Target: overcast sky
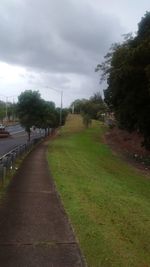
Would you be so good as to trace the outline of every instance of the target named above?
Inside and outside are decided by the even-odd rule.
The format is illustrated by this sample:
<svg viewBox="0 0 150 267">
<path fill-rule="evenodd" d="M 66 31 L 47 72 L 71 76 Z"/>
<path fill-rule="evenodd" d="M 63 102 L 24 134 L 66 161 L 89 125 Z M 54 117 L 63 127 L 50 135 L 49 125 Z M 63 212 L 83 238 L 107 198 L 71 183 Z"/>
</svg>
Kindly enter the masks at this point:
<svg viewBox="0 0 150 267">
<path fill-rule="evenodd" d="M 98 73 L 94 72 L 96 65 L 102 61 L 103 57 L 107 52 L 112 43 L 117 42 L 122 40 L 122 34 L 130 32 L 136 32 L 138 23 L 145 12 L 150 10 L 150 0 L 65 0 L 0 0 L 0 99 L 5 100 L 7 95 L 9 101 L 16 100 L 16 96 L 26 89 L 39 90 L 43 98 L 53 101 L 58 105 L 60 104 L 60 93 L 48 88 L 48 87 L 60 90 L 63 90 L 63 102 L 64 106 L 68 106 L 72 101 L 78 98 L 87 98 L 96 92 L 104 89 L 102 85 L 100 87 Z"/>
</svg>

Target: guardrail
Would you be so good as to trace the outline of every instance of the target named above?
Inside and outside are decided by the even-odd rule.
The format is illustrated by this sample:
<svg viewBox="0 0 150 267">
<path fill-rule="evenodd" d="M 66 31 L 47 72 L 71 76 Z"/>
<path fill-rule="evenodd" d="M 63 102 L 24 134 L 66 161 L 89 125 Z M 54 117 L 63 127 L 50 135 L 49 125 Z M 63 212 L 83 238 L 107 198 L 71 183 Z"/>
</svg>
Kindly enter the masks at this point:
<svg viewBox="0 0 150 267">
<path fill-rule="evenodd" d="M 14 170 L 16 166 L 15 167 L 16 160 L 20 158 L 28 152 L 33 148 L 35 144 L 39 143 L 44 137 L 45 136 L 41 136 L 36 138 L 35 138 L 31 140 L 31 141 L 24 144 L 20 145 L 16 147 L 12 150 L 7 153 L 8 154 L 3 155 L 0 159 L 0 182 L 3 186 L 4 185 L 6 174 L 7 176 L 8 171 Z"/>
</svg>

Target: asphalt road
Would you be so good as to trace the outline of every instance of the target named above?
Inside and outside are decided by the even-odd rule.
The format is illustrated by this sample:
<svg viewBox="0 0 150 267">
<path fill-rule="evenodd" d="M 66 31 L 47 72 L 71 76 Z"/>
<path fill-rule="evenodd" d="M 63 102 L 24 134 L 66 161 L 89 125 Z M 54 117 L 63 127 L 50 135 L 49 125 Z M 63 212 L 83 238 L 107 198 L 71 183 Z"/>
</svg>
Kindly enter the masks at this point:
<svg viewBox="0 0 150 267">
<path fill-rule="evenodd" d="M 7 126 L 6 128 L 7 132 L 8 130 L 10 134 L 14 134 L 17 133 L 25 131 L 24 130 L 24 129 L 21 125 L 17 124 L 18 125 L 11 126 Z"/>
<path fill-rule="evenodd" d="M 16 125 L 14 126 L 10 126 L 6 127 L 6 131 L 7 129 L 10 133 L 10 137 L 0 138 L 0 157 L 7 153 L 16 147 L 16 146 L 24 144 L 27 142 L 27 134 L 24 130 L 20 125 Z M 40 132 L 40 130 L 36 130 L 31 133 L 31 139 L 33 139 L 40 136 L 40 135 L 44 133 Z"/>
</svg>

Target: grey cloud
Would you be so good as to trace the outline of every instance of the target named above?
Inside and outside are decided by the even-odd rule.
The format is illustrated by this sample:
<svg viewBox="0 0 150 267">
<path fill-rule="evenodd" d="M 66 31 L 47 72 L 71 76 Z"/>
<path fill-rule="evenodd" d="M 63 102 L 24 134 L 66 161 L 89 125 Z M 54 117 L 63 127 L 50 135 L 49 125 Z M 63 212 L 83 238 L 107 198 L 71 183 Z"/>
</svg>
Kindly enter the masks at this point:
<svg viewBox="0 0 150 267">
<path fill-rule="evenodd" d="M 30 89 L 38 89 L 45 98 L 53 100 L 60 106 L 60 99 L 59 94 L 46 88 L 46 86 L 57 88 L 64 91 L 63 103 L 66 106 L 76 98 L 87 98 L 95 91 L 99 91 L 99 79 L 98 75 L 94 73 L 95 66 L 99 63 L 103 56 L 108 50 L 112 42 L 120 40 L 121 34 L 126 31 L 121 25 L 119 19 L 113 15 L 106 14 L 99 8 L 104 4 L 98 0 L 99 4 L 94 5 L 92 0 L 1 0 L 0 7 L 0 61 L 25 67 L 26 70 L 20 72 L 18 80 L 1 80 L 0 89 L 6 87 L 5 94 L 20 94 L 21 90 Z"/>
<path fill-rule="evenodd" d="M 100 57 L 105 53 L 112 42 L 118 38 L 123 31 L 116 18 L 102 14 L 100 10 L 96 10 L 90 5 L 90 1 L 68 0 L 59 1 L 59 0 L 51 1 L 53 0 L 23 0 L 25 1 L 13 0 L 7 1 L 1 0 L 0 15 L 0 60 L 10 63 L 24 66 L 28 68 L 41 70 L 46 72 L 61 73 L 79 73 L 88 74 L 92 71 Z"/>
</svg>

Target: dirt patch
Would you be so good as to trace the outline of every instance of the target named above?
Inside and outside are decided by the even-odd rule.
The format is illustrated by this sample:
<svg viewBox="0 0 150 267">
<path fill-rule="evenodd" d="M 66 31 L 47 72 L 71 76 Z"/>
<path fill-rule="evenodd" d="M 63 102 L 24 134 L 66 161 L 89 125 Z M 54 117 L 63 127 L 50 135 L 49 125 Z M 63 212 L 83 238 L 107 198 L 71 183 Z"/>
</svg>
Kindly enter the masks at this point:
<svg viewBox="0 0 150 267">
<path fill-rule="evenodd" d="M 150 151 L 147 151 L 141 144 L 143 140 L 142 136 L 136 132 L 130 133 L 126 131 L 119 129 L 116 127 L 108 130 L 104 137 L 105 142 L 111 147 L 114 153 L 118 153 L 123 156 L 126 160 L 139 169 L 150 172 Z"/>
</svg>

